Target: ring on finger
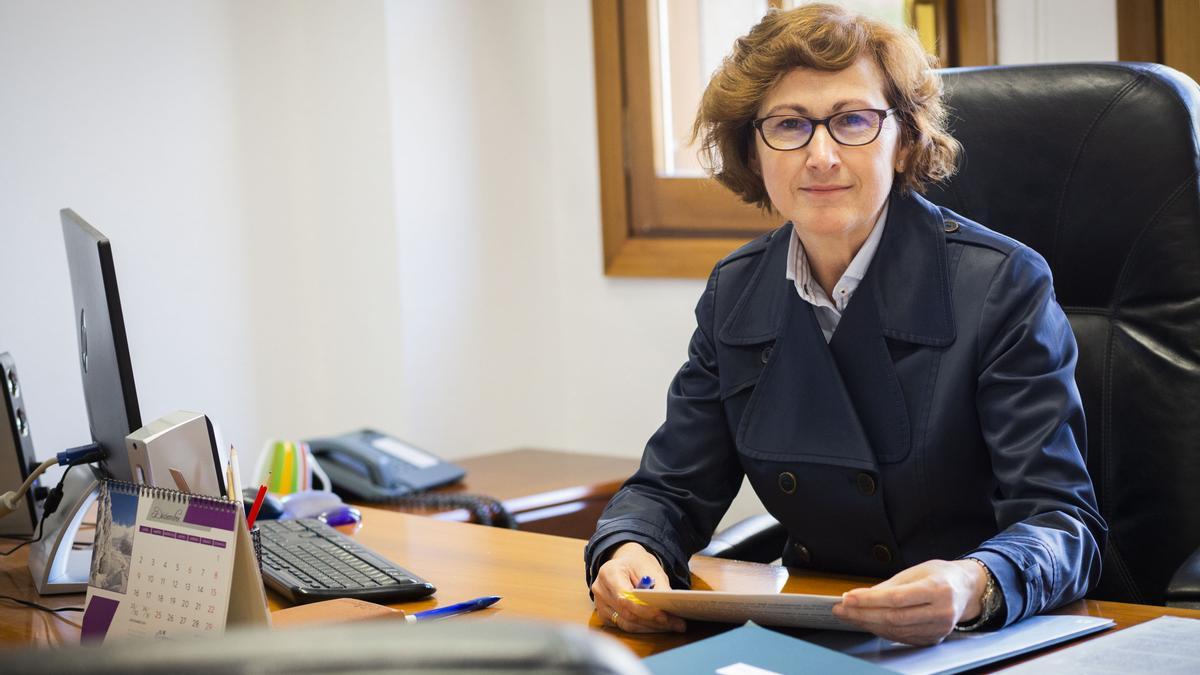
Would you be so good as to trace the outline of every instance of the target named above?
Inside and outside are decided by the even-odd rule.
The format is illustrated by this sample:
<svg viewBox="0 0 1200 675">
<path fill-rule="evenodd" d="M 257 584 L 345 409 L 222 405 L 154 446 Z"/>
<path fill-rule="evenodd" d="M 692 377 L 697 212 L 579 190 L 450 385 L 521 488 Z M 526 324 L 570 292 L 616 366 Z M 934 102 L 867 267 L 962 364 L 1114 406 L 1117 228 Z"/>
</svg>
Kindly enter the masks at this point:
<svg viewBox="0 0 1200 675">
<path fill-rule="evenodd" d="M 613 611 L 609 618 L 611 623 L 615 626 L 618 624 L 619 617 L 619 613 L 617 610 L 613 610 Z"/>
</svg>

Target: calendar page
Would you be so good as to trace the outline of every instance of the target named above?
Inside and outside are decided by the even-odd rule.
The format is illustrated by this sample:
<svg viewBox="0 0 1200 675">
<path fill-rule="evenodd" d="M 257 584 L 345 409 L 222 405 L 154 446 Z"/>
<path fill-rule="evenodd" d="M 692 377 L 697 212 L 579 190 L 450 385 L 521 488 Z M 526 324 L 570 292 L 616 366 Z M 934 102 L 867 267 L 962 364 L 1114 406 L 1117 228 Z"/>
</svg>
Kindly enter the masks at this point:
<svg viewBox="0 0 1200 675">
<path fill-rule="evenodd" d="M 102 481 L 99 501 L 97 529 L 83 624 L 83 640 L 103 640 L 112 637 L 152 637 L 168 639 L 185 636 L 223 633 L 226 623 L 237 540 L 239 509 L 231 502 L 164 489 L 113 481 Z"/>
</svg>

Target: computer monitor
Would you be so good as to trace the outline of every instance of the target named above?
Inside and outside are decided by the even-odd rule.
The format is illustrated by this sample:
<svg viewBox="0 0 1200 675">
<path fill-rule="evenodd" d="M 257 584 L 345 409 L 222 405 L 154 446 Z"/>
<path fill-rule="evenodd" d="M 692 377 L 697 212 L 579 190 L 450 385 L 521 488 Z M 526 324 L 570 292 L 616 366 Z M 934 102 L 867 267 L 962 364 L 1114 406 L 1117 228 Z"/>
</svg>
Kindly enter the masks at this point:
<svg viewBox="0 0 1200 675">
<path fill-rule="evenodd" d="M 142 426 L 110 243 L 106 236 L 91 226 L 70 209 L 60 211 L 74 301 L 74 321 L 86 409 L 92 438 L 108 454 L 101 466 L 113 477 L 132 482 L 134 478 L 125 445 L 125 437 Z"/>
</svg>

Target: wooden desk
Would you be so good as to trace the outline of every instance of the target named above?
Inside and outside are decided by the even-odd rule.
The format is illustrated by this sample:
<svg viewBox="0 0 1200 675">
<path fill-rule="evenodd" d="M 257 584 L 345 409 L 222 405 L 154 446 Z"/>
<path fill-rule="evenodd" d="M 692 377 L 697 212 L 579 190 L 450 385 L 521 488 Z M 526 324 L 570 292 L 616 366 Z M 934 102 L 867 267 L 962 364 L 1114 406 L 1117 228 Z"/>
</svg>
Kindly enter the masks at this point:
<svg viewBox="0 0 1200 675">
<path fill-rule="evenodd" d="M 468 493 L 489 496 L 501 501 L 517 522 L 520 530 L 587 539 L 594 532 L 597 520 L 604 507 L 620 487 L 638 468 L 638 459 L 532 449 L 517 449 L 453 461 L 467 471 L 463 482 L 439 489 L 439 493 Z M 443 520 L 469 522 L 472 516 L 464 509 L 449 511 L 426 510 L 419 513 Z M 417 512 L 410 508 L 379 506 L 394 511 Z"/>
<path fill-rule="evenodd" d="M 365 522 L 355 536 L 367 546 L 422 575 L 440 588 L 435 598 L 396 606 L 409 612 L 487 595 L 498 594 L 504 599 L 490 609 L 458 617 L 456 621 L 483 621 L 505 618 L 545 620 L 586 626 L 609 633 L 643 656 L 706 637 L 728 627 L 694 623 L 686 634 L 629 635 L 605 626 L 594 613 L 584 582 L 582 540 L 450 522 L 367 508 Z M 802 592 L 835 594 L 869 582 L 865 579 L 793 571 L 778 567 L 697 557 L 691 563 L 697 587 L 746 592 Z M 78 614 L 60 618 L 0 601 L 0 646 L 69 644 L 79 641 Z M 1120 629 L 1166 614 L 1200 619 L 1200 611 L 1081 600 L 1062 609 L 1060 613 L 1102 616 L 1116 620 Z M 0 558 L 0 592 L 52 606 L 82 605 L 83 595 L 37 598 L 23 556 Z M 272 610 L 286 606 L 280 597 L 270 594 Z"/>
</svg>

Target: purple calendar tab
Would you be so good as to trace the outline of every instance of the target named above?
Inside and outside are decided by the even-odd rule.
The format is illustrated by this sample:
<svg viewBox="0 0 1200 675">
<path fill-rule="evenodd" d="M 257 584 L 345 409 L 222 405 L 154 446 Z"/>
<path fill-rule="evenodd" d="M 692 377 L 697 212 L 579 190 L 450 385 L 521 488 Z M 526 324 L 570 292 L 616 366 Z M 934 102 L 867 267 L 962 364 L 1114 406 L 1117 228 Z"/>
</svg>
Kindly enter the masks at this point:
<svg viewBox="0 0 1200 675">
<path fill-rule="evenodd" d="M 189 503 L 183 522 L 191 524 L 231 531 L 235 529 L 235 518 L 236 510 L 234 506 L 230 504 L 192 499 Z"/>
<path fill-rule="evenodd" d="M 144 525 L 140 525 L 142 526 L 139 526 L 139 532 L 143 533 L 147 533 L 151 532 L 151 528 L 148 527 Z"/>
<path fill-rule="evenodd" d="M 210 538 L 203 538 L 203 536 L 200 540 L 202 544 L 207 545 L 212 545 L 214 541 Z"/>
<path fill-rule="evenodd" d="M 188 542 L 193 543 L 200 543 L 201 540 L 199 536 L 192 535 L 188 535 L 187 540 Z"/>
<path fill-rule="evenodd" d="M 226 548 L 226 546 L 225 542 L 213 540 L 213 545 L 217 547 L 222 549 Z"/>
<path fill-rule="evenodd" d="M 119 601 L 94 594 L 88 604 L 83 617 L 81 639 L 86 642 L 103 641 L 119 607 Z"/>
<path fill-rule="evenodd" d="M 160 537 L 163 533 L 163 530 L 160 528 L 151 528 L 151 533 L 155 535 L 160 535 Z"/>
</svg>

